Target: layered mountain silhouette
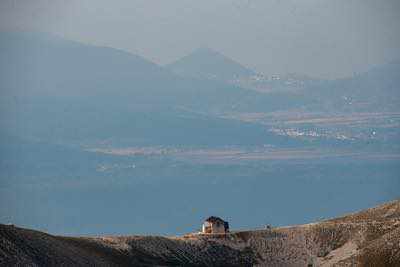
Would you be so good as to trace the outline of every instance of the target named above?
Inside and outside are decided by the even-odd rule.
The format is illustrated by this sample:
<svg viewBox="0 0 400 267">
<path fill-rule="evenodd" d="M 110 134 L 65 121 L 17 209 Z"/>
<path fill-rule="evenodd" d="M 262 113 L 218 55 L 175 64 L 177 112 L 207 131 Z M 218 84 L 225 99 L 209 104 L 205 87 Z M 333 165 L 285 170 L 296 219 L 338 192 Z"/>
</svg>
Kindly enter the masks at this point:
<svg viewBox="0 0 400 267">
<path fill-rule="evenodd" d="M 169 71 L 138 56 L 115 49 L 78 43 L 47 34 L 46 33 L 1 33 L 0 60 L 8 64 L 1 64 L 0 77 L 2 126 L 11 134 L 37 138 L 43 140 L 70 140 L 79 141 L 91 139 L 118 138 L 130 138 L 138 144 L 218 144 L 265 143 L 267 135 L 263 126 L 212 117 L 212 113 L 233 110 L 272 109 L 278 105 L 268 97 L 256 92 L 220 82 L 203 79 L 185 78 L 173 74 Z"/>
<path fill-rule="evenodd" d="M 50 34 L 22 32 L 2 32 L 0 36 L 0 59 L 7 64 L 1 64 L 0 77 L 2 126 L 11 134 L 24 135 L 41 139 L 49 138 L 74 140 L 103 139 L 111 136 L 131 138 L 142 144 L 173 144 L 178 142 L 202 144 L 241 144 L 288 143 L 279 137 L 267 134 L 263 126 L 217 118 L 215 114 L 238 112 L 266 112 L 298 109 L 334 111 L 391 110 L 398 109 L 399 62 L 395 62 L 373 69 L 369 72 L 346 79 L 331 81 L 319 81 L 297 92 L 277 92 L 266 94 L 222 82 L 237 77 L 255 73 L 219 53 L 206 48 L 202 48 L 164 68 L 150 62 L 139 56 L 111 48 L 94 46 L 66 40 Z M 180 69 L 188 73 L 188 77 L 172 74 Z M 207 79 L 212 76 L 217 79 Z"/>
<path fill-rule="evenodd" d="M 197 140 L 213 140 L 204 136 L 220 136 L 221 140 L 229 140 L 228 136 L 237 136 L 227 143 L 238 144 L 246 140 L 259 140 L 255 143 L 264 143 L 265 127 L 219 119 L 214 114 L 238 112 L 266 112 L 298 109 L 330 112 L 376 110 L 398 110 L 400 99 L 398 90 L 400 65 L 398 61 L 375 68 L 368 72 L 346 79 L 331 81 L 318 81 L 307 87 L 295 92 L 286 91 L 270 93 L 261 93 L 223 82 L 234 77 L 252 75 L 254 72 L 215 51 L 205 48 L 199 49 L 165 68 L 156 65 L 139 56 L 115 49 L 78 43 L 43 33 L 13 32 L 2 32 L 0 36 L 0 60 L 7 63 L 0 66 L 1 111 L 3 128 L 15 133 L 20 133 L 46 137 L 62 135 L 71 139 L 83 139 L 89 136 L 96 136 L 103 138 L 109 136 L 133 136 L 137 140 L 143 140 L 144 135 L 149 142 L 162 143 L 168 139 L 180 140 L 182 136 L 193 136 Z M 175 72 L 186 71 L 188 78 L 173 74 L 171 70 Z M 164 131 L 163 138 L 155 133 Z M 212 76 L 217 79 L 207 79 Z"/>
<path fill-rule="evenodd" d="M 168 70 L 150 62 L 139 56 L 111 48 L 88 45 L 66 40 L 52 35 L 22 32 L 24 33 L 0 33 L 1 47 L 0 57 L 2 61 L 8 63 L 1 66 L 1 87 L 4 97 L 48 97 L 76 97 L 80 99 L 96 96 L 96 102 L 102 105 L 112 105 L 112 99 L 118 99 L 118 106 L 125 104 L 140 106 L 163 107 L 171 107 L 182 106 L 204 110 L 220 110 L 232 108 L 260 107 L 267 106 L 258 100 L 264 96 L 250 90 L 247 90 L 220 82 L 203 79 L 184 78 L 173 74 Z"/>
</svg>

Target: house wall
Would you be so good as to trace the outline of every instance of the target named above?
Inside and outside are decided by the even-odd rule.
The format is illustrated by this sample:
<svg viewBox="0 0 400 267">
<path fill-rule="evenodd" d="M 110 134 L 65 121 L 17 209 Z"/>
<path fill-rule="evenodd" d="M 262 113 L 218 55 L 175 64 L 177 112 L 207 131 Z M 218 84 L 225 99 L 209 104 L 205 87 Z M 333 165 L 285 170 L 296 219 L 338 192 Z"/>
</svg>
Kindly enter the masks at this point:
<svg viewBox="0 0 400 267">
<path fill-rule="evenodd" d="M 211 228 L 211 224 L 208 222 L 204 222 L 202 226 L 202 232 L 204 233 L 208 233 L 212 230 Z"/>
<path fill-rule="evenodd" d="M 212 232 L 215 233 L 225 233 L 225 228 L 223 224 L 212 224 Z"/>
<path fill-rule="evenodd" d="M 216 223 L 204 222 L 202 226 L 202 232 L 205 233 L 225 233 L 225 228 L 223 223 Z"/>
</svg>

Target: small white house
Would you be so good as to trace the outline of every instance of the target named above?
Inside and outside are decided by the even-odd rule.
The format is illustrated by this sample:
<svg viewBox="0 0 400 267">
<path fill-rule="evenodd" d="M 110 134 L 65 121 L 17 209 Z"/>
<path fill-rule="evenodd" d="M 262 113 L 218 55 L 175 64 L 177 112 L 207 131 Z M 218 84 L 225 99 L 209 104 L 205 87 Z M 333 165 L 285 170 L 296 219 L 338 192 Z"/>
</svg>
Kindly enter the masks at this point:
<svg viewBox="0 0 400 267">
<path fill-rule="evenodd" d="M 229 223 L 225 221 L 218 217 L 212 216 L 205 220 L 202 226 L 202 233 L 205 234 L 221 234 L 229 232 Z"/>
</svg>

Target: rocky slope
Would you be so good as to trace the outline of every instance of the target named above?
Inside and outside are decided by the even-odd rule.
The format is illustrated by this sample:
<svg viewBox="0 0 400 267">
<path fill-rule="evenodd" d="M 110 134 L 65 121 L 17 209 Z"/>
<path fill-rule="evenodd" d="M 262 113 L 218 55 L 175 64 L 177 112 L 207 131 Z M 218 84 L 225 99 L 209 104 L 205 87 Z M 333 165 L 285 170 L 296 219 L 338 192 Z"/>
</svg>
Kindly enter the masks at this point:
<svg viewBox="0 0 400 267">
<path fill-rule="evenodd" d="M 134 236 L 89 238 L 85 237 L 61 237 L 8 225 L 0 225 L 0 266 L 58 266 L 62 265 L 71 266 L 93 265 L 106 266 L 290 266 L 400 266 L 400 201 L 394 201 L 374 208 L 331 220 L 304 225 L 260 230 L 235 232 L 225 235 L 203 235 L 191 234 L 179 237 Z"/>
</svg>

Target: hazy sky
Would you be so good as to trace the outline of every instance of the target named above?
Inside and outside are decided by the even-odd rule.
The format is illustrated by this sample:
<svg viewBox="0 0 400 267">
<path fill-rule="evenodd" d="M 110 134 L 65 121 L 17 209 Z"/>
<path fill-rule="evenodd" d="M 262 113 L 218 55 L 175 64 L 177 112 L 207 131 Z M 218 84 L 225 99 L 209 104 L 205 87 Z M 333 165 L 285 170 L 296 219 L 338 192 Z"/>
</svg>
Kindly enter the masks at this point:
<svg viewBox="0 0 400 267">
<path fill-rule="evenodd" d="M 322 77 L 335 77 L 344 76 L 363 71 L 374 65 L 400 58 L 400 0 L 120 0 L 116 1 L 104 0 L 0 0 L 0 24 L 2 29 L 36 30 L 55 33 L 67 38 L 127 50 L 145 57 L 156 63 L 167 64 L 201 46 L 207 46 L 221 52 L 251 68 L 267 74 L 282 74 L 294 72 Z"/>
</svg>

